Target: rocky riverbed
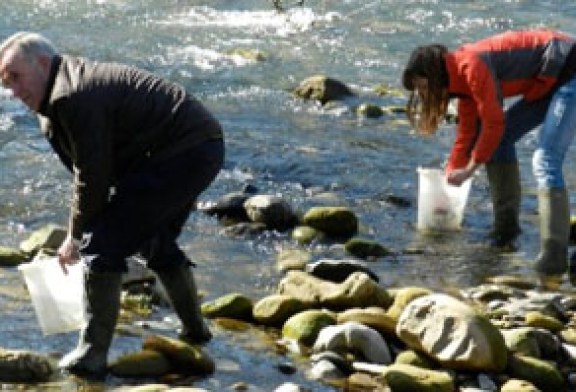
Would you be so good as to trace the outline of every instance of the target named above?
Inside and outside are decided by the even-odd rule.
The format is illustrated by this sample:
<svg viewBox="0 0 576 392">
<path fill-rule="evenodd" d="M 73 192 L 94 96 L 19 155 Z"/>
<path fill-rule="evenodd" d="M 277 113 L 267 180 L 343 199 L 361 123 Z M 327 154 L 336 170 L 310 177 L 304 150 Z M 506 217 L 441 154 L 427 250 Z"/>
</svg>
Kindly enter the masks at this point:
<svg viewBox="0 0 576 392">
<path fill-rule="evenodd" d="M 249 236 L 271 230 L 290 232 L 295 246 L 277 253 L 277 266 L 282 275 L 273 294 L 260 298 L 253 298 L 241 292 L 233 292 L 202 304 L 202 309 L 217 337 L 223 334 L 240 341 L 250 335 L 252 349 L 277 372 L 286 375 L 286 381 L 276 387 L 275 392 L 310 391 L 312 387 L 289 380 L 291 375 L 302 369 L 308 379 L 331 390 L 352 391 L 518 392 L 531 391 L 576 391 L 576 294 L 562 289 L 545 291 L 537 282 L 521 276 L 495 276 L 479 286 L 441 290 L 413 286 L 386 287 L 370 265 L 390 252 L 385 246 L 357 235 L 360 220 L 350 208 L 336 206 L 316 206 L 299 215 L 283 198 L 239 191 L 199 207 L 204 213 L 216 216 L 223 228 L 222 235 Z M 157 286 L 154 277 L 135 261 L 125 279 L 122 312 L 117 329 L 117 334 L 133 336 L 141 340 L 141 348 L 113 359 L 110 364 L 111 378 L 102 384 L 88 383 L 61 375 L 56 368 L 56 356 L 32 350 L 0 350 L 0 378 L 10 387 L 24 390 L 82 388 L 90 390 L 157 391 L 251 390 L 253 380 L 246 379 L 215 389 L 194 388 L 195 384 L 231 363 L 212 358 L 210 347 L 190 346 L 173 338 L 178 326 L 175 322 L 156 323 L 147 321 L 157 308 L 167 306 L 162 287 Z M 4 248 L 0 258 L 6 269 L 27 261 L 39 252 L 53 252 L 66 233 L 59 226 L 49 225 L 34 234 L 17 249 Z M 319 242 L 341 247 L 341 257 L 318 258 L 304 245 Z"/>
</svg>

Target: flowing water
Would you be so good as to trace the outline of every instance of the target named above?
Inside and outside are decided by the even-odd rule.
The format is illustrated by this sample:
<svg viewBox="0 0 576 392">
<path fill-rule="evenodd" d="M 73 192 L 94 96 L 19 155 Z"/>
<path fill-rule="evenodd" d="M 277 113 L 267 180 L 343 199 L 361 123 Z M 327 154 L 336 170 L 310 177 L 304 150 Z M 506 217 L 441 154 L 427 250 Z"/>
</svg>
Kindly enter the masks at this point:
<svg viewBox="0 0 576 392">
<path fill-rule="evenodd" d="M 523 185 L 522 218 L 523 233 L 519 253 L 503 256 L 491 252 L 484 243 L 491 221 L 491 206 L 483 172 L 474 180 L 462 232 L 438 236 L 421 235 L 415 228 L 417 212 L 417 166 L 439 167 L 445 159 L 453 136 L 453 126 L 447 124 L 435 138 L 422 138 L 412 133 L 400 114 L 374 119 L 357 117 L 353 108 L 362 101 L 384 105 L 404 105 L 405 98 L 397 95 L 377 96 L 373 88 L 381 84 L 400 89 L 400 74 L 412 47 L 437 41 L 451 47 L 508 29 L 548 27 L 576 34 L 576 5 L 567 1 L 506 0 L 489 1 L 387 0 L 306 0 L 302 7 L 286 1 L 286 12 L 277 12 L 267 0 L 3 0 L 0 4 L 0 39 L 19 30 L 35 30 L 49 37 L 62 52 L 136 65 L 181 83 L 208 106 L 225 127 L 227 147 L 225 168 L 201 201 L 209 201 L 250 184 L 261 193 L 281 195 L 297 210 L 328 203 L 318 195 L 328 191 L 337 197 L 333 202 L 349 206 L 359 215 L 362 236 L 378 241 L 396 252 L 371 264 L 384 285 L 421 285 L 433 288 L 460 287 L 481 283 L 486 276 L 508 273 L 531 275 L 531 261 L 538 249 L 536 202 L 529 160 L 534 140 L 528 136 L 519 143 Z M 71 180 L 40 135 L 35 118 L 5 90 L 0 88 L 0 239 L 3 246 L 16 246 L 35 229 L 49 223 L 66 223 Z M 221 233 L 222 227 L 211 217 L 198 213 L 189 219 L 181 243 L 197 264 L 197 282 L 207 301 L 233 291 L 258 299 L 273 292 L 281 276 L 274 264 L 278 250 L 294 246 L 286 233 L 268 233 L 255 238 L 231 238 Z M 194 385 L 222 391 L 238 380 L 250 381 L 253 390 L 270 391 L 283 382 L 292 381 L 313 385 L 316 392 L 331 388 L 306 381 L 302 371 L 287 377 L 274 368 L 274 364 L 291 359 L 277 356 L 258 332 L 232 333 L 217 329 L 214 341 L 207 348 L 219 365 L 215 375 Z M 16 270 L 1 270 L 0 346 L 15 349 L 33 349 L 44 352 L 66 352 L 75 342 L 76 334 L 42 338 L 29 302 L 20 298 L 25 292 Z M 295 98 L 290 92 L 304 77 L 322 73 L 347 83 L 358 95 L 353 101 L 324 107 Z M 139 348 L 140 340 L 123 337 L 116 340 L 111 357 Z M 264 61 L 251 61 L 229 53 L 238 48 L 261 51 Z M 568 185 L 575 189 L 574 153 L 571 149 L 565 167 Z M 340 248 L 313 249 L 322 257 L 343 256 Z M 388 194 L 410 200 L 410 208 L 389 203 Z M 422 249 L 420 254 L 400 253 L 408 247 Z"/>
</svg>

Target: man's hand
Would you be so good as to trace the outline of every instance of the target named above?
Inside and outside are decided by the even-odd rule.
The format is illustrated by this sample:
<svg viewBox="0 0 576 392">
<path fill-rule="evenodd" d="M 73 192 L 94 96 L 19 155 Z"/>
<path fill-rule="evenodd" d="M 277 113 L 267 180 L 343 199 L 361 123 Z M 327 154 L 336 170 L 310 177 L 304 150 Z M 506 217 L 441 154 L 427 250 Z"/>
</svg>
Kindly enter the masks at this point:
<svg viewBox="0 0 576 392">
<path fill-rule="evenodd" d="M 65 274 L 67 274 L 67 265 L 72 265 L 80 261 L 79 245 L 79 241 L 75 240 L 72 236 L 68 235 L 59 248 L 57 252 L 59 262 Z"/>
</svg>

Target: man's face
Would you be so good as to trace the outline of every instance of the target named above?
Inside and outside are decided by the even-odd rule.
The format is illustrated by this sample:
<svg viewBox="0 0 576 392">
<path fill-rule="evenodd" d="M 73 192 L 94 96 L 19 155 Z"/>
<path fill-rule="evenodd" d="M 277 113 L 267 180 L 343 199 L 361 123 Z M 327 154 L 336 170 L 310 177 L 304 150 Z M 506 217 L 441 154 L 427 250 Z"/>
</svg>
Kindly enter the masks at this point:
<svg viewBox="0 0 576 392">
<path fill-rule="evenodd" d="M 0 60 L 0 79 L 4 87 L 10 89 L 15 97 L 19 99 L 30 109 L 35 112 L 39 111 L 41 103 L 44 97 L 46 90 L 50 66 L 50 59 L 44 56 L 28 57 L 22 54 L 18 49 L 13 47 L 6 50 Z"/>
</svg>

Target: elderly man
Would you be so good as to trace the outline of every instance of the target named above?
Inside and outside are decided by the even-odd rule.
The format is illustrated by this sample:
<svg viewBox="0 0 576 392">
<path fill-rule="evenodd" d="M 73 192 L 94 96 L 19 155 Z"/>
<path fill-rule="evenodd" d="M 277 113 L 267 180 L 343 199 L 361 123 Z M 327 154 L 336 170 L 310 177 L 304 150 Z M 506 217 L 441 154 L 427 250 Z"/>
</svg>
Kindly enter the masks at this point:
<svg viewBox="0 0 576 392">
<path fill-rule="evenodd" d="M 183 326 L 181 338 L 192 343 L 202 343 L 210 340 L 211 335 L 200 314 L 196 288 L 189 260 L 177 244 L 177 239 L 200 193 L 208 187 L 222 167 L 224 152 L 223 134 L 220 125 L 209 112 L 180 85 L 161 79 L 146 71 L 124 65 L 91 61 L 84 58 L 59 54 L 47 39 L 35 33 L 20 32 L 6 39 L 0 47 L 0 79 L 6 87 L 38 116 L 42 131 L 65 166 L 73 173 L 74 183 L 70 214 L 68 236 L 57 251 L 62 268 L 81 260 L 86 263 L 85 286 L 87 325 L 81 330 L 78 347 L 62 359 L 59 366 L 72 373 L 86 378 L 104 378 L 107 372 L 107 356 L 112 339 L 119 309 L 122 273 L 127 269 L 126 258 L 138 252 L 160 279 Z"/>
</svg>

